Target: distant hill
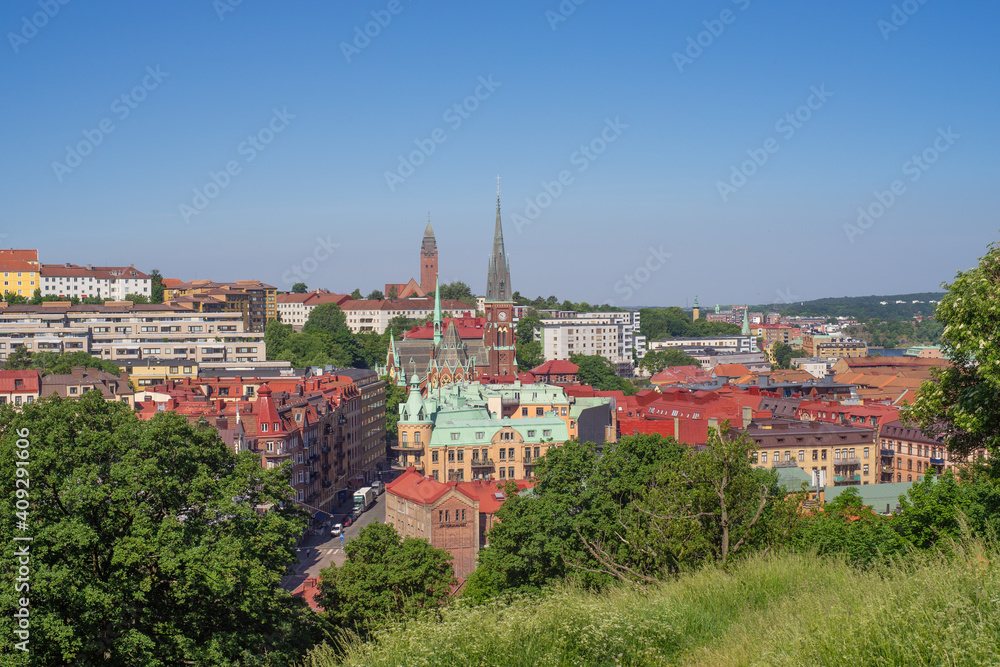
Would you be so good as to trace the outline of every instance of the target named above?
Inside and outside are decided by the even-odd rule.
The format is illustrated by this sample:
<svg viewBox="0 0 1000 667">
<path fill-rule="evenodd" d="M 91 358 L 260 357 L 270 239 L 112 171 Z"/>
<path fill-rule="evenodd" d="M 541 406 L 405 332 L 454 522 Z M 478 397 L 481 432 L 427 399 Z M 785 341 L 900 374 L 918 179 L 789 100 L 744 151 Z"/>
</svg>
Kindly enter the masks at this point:
<svg viewBox="0 0 1000 667">
<path fill-rule="evenodd" d="M 775 311 L 788 316 L 842 316 L 863 319 L 912 319 L 915 315 L 932 316 L 937 302 L 944 297 L 945 292 L 912 293 L 911 294 L 828 298 L 790 303 L 781 303 L 752 306 L 750 310 L 767 311 Z"/>
</svg>

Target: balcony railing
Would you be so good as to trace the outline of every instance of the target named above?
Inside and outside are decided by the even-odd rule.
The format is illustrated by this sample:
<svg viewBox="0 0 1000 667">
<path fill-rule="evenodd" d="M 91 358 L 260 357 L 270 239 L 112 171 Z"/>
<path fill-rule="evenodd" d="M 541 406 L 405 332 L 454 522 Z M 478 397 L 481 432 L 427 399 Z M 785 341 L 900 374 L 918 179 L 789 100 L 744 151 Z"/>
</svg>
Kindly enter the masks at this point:
<svg viewBox="0 0 1000 667">
<path fill-rule="evenodd" d="M 405 470 L 410 467 L 412 467 L 419 471 L 423 470 L 424 466 L 422 461 L 393 460 L 390 465 L 393 470 Z"/>
<path fill-rule="evenodd" d="M 485 459 L 473 458 L 470 465 L 474 468 L 479 467 L 495 467 L 495 462 L 490 459 Z"/>
<path fill-rule="evenodd" d="M 896 453 L 895 450 L 891 449 L 881 449 L 881 453 L 880 451 L 882 457 L 894 458 Z"/>
<path fill-rule="evenodd" d="M 422 451 L 423 449 L 422 445 L 403 443 L 396 443 L 389 446 L 393 451 L 402 451 L 406 452 L 411 451 Z"/>
<path fill-rule="evenodd" d="M 861 459 L 857 457 L 842 457 L 838 459 L 834 459 L 834 466 L 850 466 L 855 467 L 861 465 Z"/>
</svg>

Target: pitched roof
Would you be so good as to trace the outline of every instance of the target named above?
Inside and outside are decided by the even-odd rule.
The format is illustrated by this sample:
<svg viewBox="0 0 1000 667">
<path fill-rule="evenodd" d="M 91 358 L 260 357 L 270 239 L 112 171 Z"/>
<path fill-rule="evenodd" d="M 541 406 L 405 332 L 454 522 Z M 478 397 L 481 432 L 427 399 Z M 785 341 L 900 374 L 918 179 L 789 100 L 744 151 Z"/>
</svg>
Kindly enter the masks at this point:
<svg viewBox="0 0 1000 667">
<path fill-rule="evenodd" d="M 533 375 L 549 375 L 553 374 L 566 375 L 576 374 L 579 370 L 578 366 L 567 360 L 551 360 L 543 363 L 530 371 Z"/>
<path fill-rule="evenodd" d="M 41 373 L 37 370 L 2 370 L 0 373 L 0 393 L 39 393 L 41 385 Z M 17 380 L 22 380 L 22 386 L 15 389 Z"/>
<path fill-rule="evenodd" d="M 41 275 L 48 277 L 92 277 L 100 279 L 110 279 L 114 280 L 121 279 L 146 280 L 150 278 L 149 275 L 130 266 L 82 266 L 71 264 L 41 264 Z"/>
<path fill-rule="evenodd" d="M 0 261 L 11 259 L 29 262 L 36 264 L 38 263 L 38 253 L 37 249 L 0 249 Z"/>
<path fill-rule="evenodd" d="M 731 364 L 719 364 L 714 367 L 712 371 L 716 377 L 741 377 L 751 372 L 745 365 L 737 363 Z"/>
</svg>

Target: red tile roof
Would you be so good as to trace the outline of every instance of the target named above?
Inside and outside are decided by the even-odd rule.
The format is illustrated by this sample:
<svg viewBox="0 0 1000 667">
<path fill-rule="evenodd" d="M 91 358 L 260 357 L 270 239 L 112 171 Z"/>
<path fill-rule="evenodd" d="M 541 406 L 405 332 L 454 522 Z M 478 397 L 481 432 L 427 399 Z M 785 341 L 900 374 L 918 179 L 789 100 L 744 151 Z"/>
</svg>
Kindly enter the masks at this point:
<svg viewBox="0 0 1000 667">
<path fill-rule="evenodd" d="M 553 374 L 566 375 L 576 374 L 579 370 L 578 366 L 567 360 L 550 360 L 530 370 L 533 375 L 549 375 Z"/>
<path fill-rule="evenodd" d="M 503 502 L 503 487 L 507 481 L 516 481 L 519 491 L 533 486 L 534 482 L 530 480 L 513 480 L 497 481 L 477 480 L 469 482 L 439 482 L 429 477 L 425 477 L 413 468 L 409 468 L 401 475 L 385 486 L 387 492 L 410 501 L 423 505 L 432 504 L 445 495 L 450 489 L 454 489 L 474 501 L 479 501 L 478 512 L 492 515 Z"/>
<path fill-rule="evenodd" d="M 37 264 L 38 262 L 38 253 L 37 249 L 0 249 L 0 261 L 10 259 L 31 262 Z"/>
<path fill-rule="evenodd" d="M 116 267 L 106 266 L 82 266 L 70 264 L 42 264 L 41 269 L 42 276 L 55 277 L 93 277 L 103 279 L 149 279 L 148 275 L 132 266 L 120 266 Z"/>
<path fill-rule="evenodd" d="M 41 388 L 41 373 L 37 370 L 2 370 L 0 373 L 0 393 L 39 393 Z M 16 380 L 21 380 L 23 386 L 15 390 Z"/>
<path fill-rule="evenodd" d="M 442 322 L 442 328 L 445 332 L 453 321 L 461 339 L 482 339 L 485 332 L 485 318 L 470 316 L 466 310 L 466 315 L 453 318 L 444 318 Z M 403 334 L 404 338 L 409 339 L 428 340 L 433 339 L 433 323 L 427 323 L 415 327 Z"/>
</svg>

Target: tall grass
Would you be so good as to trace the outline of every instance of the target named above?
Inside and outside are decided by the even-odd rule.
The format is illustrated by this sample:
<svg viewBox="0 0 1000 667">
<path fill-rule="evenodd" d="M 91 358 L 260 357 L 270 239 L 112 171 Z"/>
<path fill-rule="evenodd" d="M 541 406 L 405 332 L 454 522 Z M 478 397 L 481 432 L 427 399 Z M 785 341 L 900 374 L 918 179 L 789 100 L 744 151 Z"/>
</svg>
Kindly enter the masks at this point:
<svg viewBox="0 0 1000 667">
<path fill-rule="evenodd" d="M 319 647 L 307 658 L 306 667 L 326 667 L 339 664 L 371 667 L 406 665 L 478 666 L 485 665 L 796 665 L 980 665 L 1000 663 L 1000 582 L 993 564 L 997 556 L 974 543 L 958 547 L 951 558 L 914 555 L 905 561 L 861 572 L 838 560 L 799 554 L 759 557 L 726 572 L 711 568 L 644 591 L 617 588 L 597 595 L 566 587 L 546 596 L 477 607 L 445 609 L 442 621 L 423 620 L 385 631 L 368 643 L 348 639 L 341 663 L 330 647 Z"/>
</svg>

